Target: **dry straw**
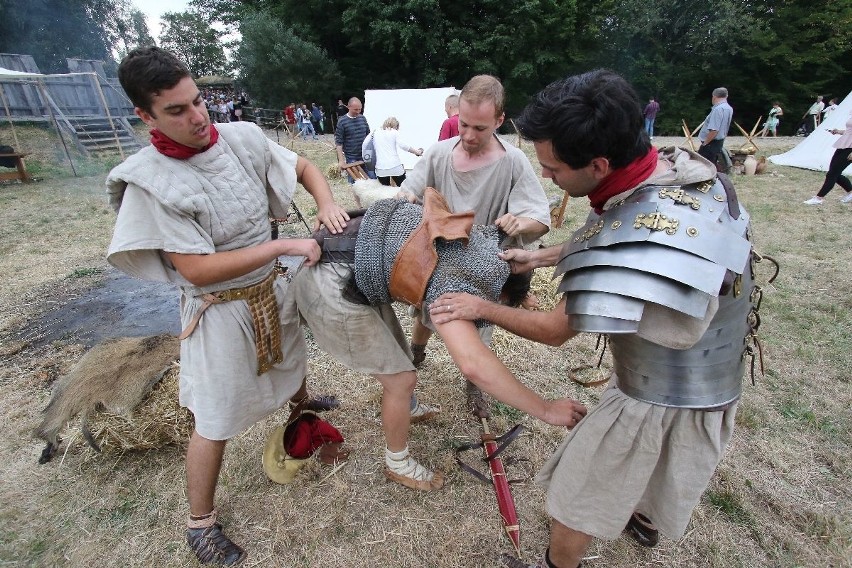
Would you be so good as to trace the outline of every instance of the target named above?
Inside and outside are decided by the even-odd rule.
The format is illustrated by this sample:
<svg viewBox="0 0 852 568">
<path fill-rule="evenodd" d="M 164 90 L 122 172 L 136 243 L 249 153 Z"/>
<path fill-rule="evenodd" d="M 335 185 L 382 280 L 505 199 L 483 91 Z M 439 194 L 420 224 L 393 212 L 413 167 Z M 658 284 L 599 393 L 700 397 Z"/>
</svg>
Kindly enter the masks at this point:
<svg viewBox="0 0 852 568">
<path fill-rule="evenodd" d="M 155 386 L 147 397 L 127 414 L 116 414 L 105 412 L 100 412 L 93 415 L 89 423 L 91 431 L 103 452 L 158 449 L 171 445 L 181 445 L 186 443 L 193 429 L 192 413 L 178 404 L 179 364 L 175 363 Z"/>
</svg>

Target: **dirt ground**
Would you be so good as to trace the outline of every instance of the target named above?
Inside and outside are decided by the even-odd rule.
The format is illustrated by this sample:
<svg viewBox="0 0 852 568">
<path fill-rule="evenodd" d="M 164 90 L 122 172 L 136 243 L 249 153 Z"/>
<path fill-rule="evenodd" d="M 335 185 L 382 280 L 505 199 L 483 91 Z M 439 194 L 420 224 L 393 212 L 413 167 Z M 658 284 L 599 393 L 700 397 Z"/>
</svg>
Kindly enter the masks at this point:
<svg viewBox="0 0 852 568">
<path fill-rule="evenodd" d="M 53 307 L 30 321 L 21 329 L 10 334 L 13 341 L 25 342 L 32 347 L 36 348 L 73 336 L 75 340 L 89 347 L 111 337 L 154 335 L 165 333 L 180 334 L 179 319 L 178 294 L 172 285 L 143 281 L 126 276 L 117 270 L 109 269 L 104 277 L 87 289 L 81 291 L 80 296 L 60 306 Z"/>
<path fill-rule="evenodd" d="M 132 280 L 109 268 L 104 259 L 114 217 L 103 196 L 104 172 L 81 178 L 49 177 L 29 187 L 0 185 L 0 273 L 7 275 L 0 296 L 0 422 L 6 435 L 0 439 L 0 566 L 198 566 L 183 542 L 186 500 L 181 446 L 150 451 L 96 454 L 83 445 L 72 422 L 59 456 L 44 467 L 36 464 L 42 444 L 31 435 L 54 384 L 90 346 L 107 337 L 177 332 L 177 295 L 171 287 Z M 735 176 L 741 201 L 753 215 L 757 249 L 782 261 L 782 273 L 774 285 L 765 285 L 762 334 L 767 374 L 746 383 L 733 440 L 682 541 L 663 540 L 656 549 L 642 549 L 626 538 L 595 542 L 583 567 L 674 567 L 769 566 L 783 568 L 852 566 L 852 357 L 852 273 L 849 269 L 850 207 L 837 203 L 837 192 L 820 208 L 800 206 L 820 184 L 822 174 L 771 165 L 765 176 Z M 426 463 L 447 473 L 448 485 L 441 491 L 423 495 L 385 482 L 381 473 L 380 391 L 375 381 L 339 366 L 317 349 L 308 336 L 311 389 L 338 395 L 344 404 L 329 418 L 343 432 L 354 454 L 347 465 L 335 470 L 310 463 L 293 486 L 274 486 L 259 468 L 259 453 L 269 432 L 283 419 L 277 413 L 229 443 L 217 500 L 230 535 L 249 550 L 248 566 L 366 566 L 495 567 L 500 553 L 511 551 L 495 513 L 492 490 L 458 469 L 452 448 L 477 436 L 480 428 L 465 412 L 460 377 L 441 343 L 433 340 L 418 386 L 422 399 L 443 405 L 438 420 L 412 428 L 411 451 Z M 594 368 L 599 356 L 594 337 L 581 337 L 558 349 L 516 339 L 498 330 L 493 348 L 512 371 L 544 396 L 571 396 L 594 406 L 602 388 L 582 388 L 566 378 L 573 374 L 585 380 L 601 377 L 609 367 Z M 499 404 L 491 427 L 501 432 L 520 422 L 528 429 L 508 451 L 510 475 L 530 480 L 565 432 Z M 535 561 L 547 544 L 548 526 L 543 490 L 530 482 L 513 487 L 522 528 L 522 556 Z M 587 202 L 570 201 L 564 227 L 550 233 L 548 243 L 561 243 L 586 216 Z M 297 143 L 295 149 L 327 170 L 334 158 L 327 138 L 319 143 Z M 789 149 L 801 139 L 757 139 L 761 155 Z M 331 180 L 337 199 L 347 207 L 353 204 L 343 181 Z M 683 138 L 655 138 L 657 146 L 682 145 Z M 298 196 L 300 210 L 312 217 L 309 197 Z M 728 148 L 738 148 L 746 140 L 730 137 Z M 545 179 L 549 197 L 561 192 Z"/>
</svg>

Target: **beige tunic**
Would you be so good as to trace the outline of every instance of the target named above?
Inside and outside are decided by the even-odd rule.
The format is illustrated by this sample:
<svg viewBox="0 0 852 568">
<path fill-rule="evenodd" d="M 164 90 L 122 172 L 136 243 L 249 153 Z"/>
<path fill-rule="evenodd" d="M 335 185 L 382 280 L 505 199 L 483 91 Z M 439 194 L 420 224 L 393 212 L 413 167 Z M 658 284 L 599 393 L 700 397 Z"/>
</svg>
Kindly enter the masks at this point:
<svg viewBox="0 0 852 568">
<path fill-rule="evenodd" d="M 505 155 L 495 163 L 467 172 L 458 172 L 452 166 L 452 149 L 461 141 L 456 137 L 434 144 L 408 175 L 401 189 L 422 199 L 426 187 L 434 187 L 444 196 L 451 211 L 458 212 L 473 210 L 475 214 L 474 224 L 490 225 L 503 215 L 509 213 L 517 217 L 531 218 L 550 227 L 550 210 L 547 197 L 526 155 L 519 149 L 497 138 L 506 151 Z"/>
<path fill-rule="evenodd" d="M 294 293 L 300 314 L 312 332 L 315 340 L 321 349 L 352 370 L 368 374 L 394 374 L 406 371 L 413 371 L 412 356 L 405 335 L 391 304 L 372 306 L 353 303 L 343 298 L 343 291 L 352 274 L 352 265 L 337 263 L 321 263 L 301 270 L 293 280 Z"/>
<path fill-rule="evenodd" d="M 202 288 L 191 285 L 174 268 L 163 253 L 205 254 L 254 246 L 271 239 L 269 216 L 285 217 L 296 186 L 296 154 L 270 142 L 255 124 L 241 122 L 217 125 L 220 140 L 209 150 L 185 160 L 170 159 L 148 146 L 111 171 L 106 181 L 110 200 L 119 214 L 108 254 L 110 264 L 135 277 L 176 283 L 181 291 L 181 326 L 186 326 L 202 302 L 202 293 L 247 286 L 261 281 L 272 269 L 271 263 L 241 277 Z M 199 435 L 216 440 L 231 438 L 282 406 L 297 391 L 306 373 L 306 351 L 296 309 L 288 293 L 288 283 L 279 277 L 274 288 L 281 311 L 281 333 L 284 361 L 262 376 L 256 376 L 257 363 L 254 333 L 248 306 L 241 300 L 210 306 L 192 335 L 181 343 L 180 403 L 193 411 Z"/>
<path fill-rule="evenodd" d="M 505 142 L 499 137 L 495 137 L 507 152 L 496 162 L 468 172 L 457 172 L 452 165 L 452 150 L 461 141 L 458 136 L 439 142 L 431 147 L 408 175 L 401 188 L 422 200 L 426 187 L 434 187 L 444 196 L 451 212 L 475 211 L 474 224 L 489 225 L 507 213 L 536 220 L 550 228 L 550 209 L 547 197 L 531 164 L 526 156 L 520 149 Z M 412 316 L 419 318 L 425 326 L 434 329 L 428 311 L 412 309 Z M 493 329 L 489 325 L 479 330 L 485 344 L 490 345 Z M 519 246 L 530 243 L 518 242 Z"/>
</svg>

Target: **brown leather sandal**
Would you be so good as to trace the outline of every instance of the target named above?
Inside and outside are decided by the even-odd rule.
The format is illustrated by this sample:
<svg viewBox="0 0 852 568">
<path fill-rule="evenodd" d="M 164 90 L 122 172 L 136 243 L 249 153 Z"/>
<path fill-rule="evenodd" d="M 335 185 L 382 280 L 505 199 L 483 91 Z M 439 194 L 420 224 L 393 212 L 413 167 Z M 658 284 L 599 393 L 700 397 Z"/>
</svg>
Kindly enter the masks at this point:
<svg viewBox="0 0 852 568">
<path fill-rule="evenodd" d="M 246 558 L 246 552 L 227 537 L 222 531 L 222 527 L 218 522 L 211 526 L 203 528 L 187 528 L 187 543 L 196 555 L 200 563 L 232 566 L 240 563 Z"/>
</svg>

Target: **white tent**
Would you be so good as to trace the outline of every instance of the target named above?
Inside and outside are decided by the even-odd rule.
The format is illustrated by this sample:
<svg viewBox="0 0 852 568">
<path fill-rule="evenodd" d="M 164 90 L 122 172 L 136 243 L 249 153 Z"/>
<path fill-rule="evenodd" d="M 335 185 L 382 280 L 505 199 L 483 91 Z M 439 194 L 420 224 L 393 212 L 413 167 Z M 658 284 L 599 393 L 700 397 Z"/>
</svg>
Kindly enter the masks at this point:
<svg viewBox="0 0 852 568">
<path fill-rule="evenodd" d="M 388 117 L 396 117 L 400 124 L 398 140 L 404 144 L 425 150 L 437 141 L 441 125 L 447 117 L 443 106 L 448 95 L 458 93 L 454 87 L 445 88 L 378 90 L 365 90 L 364 115 L 369 124 L 371 131 L 379 129 Z M 407 170 L 411 170 L 420 158 L 410 153 L 400 151 L 400 157 Z"/>
<path fill-rule="evenodd" d="M 19 77 L 38 76 L 42 76 L 41 74 L 37 73 L 24 72 L 20 71 L 12 70 L 0 67 L 0 76 L 5 77 Z"/>
<path fill-rule="evenodd" d="M 852 91 L 839 105 L 837 109 L 806 138 L 795 147 L 786 153 L 769 157 L 770 162 L 780 165 L 785 165 L 819 171 L 827 171 L 832 156 L 835 150 L 832 146 L 839 136 L 831 134 L 828 130 L 835 129 L 843 130 L 852 110 Z M 852 175 L 852 162 L 844 171 L 844 175 Z"/>
</svg>

